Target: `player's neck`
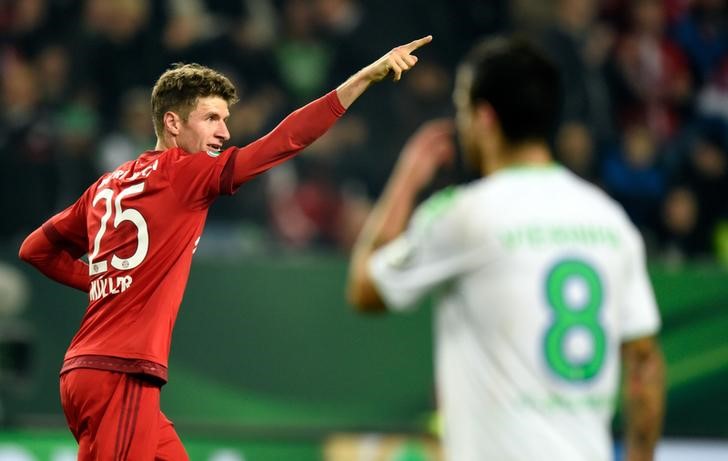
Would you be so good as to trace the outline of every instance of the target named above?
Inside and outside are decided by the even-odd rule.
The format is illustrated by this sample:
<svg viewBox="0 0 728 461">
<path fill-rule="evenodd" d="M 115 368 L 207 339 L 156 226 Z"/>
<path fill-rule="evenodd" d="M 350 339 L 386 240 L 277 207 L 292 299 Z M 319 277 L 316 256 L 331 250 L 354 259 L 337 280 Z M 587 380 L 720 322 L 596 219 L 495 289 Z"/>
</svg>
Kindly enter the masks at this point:
<svg viewBox="0 0 728 461">
<path fill-rule="evenodd" d="M 492 171 L 499 170 L 505 168 L 517 166 L 545 166 L 553 163 L 553 158 L 547 145 L 543 143 L 527 143 L 502 150 L 498 156 Z"/>
<path fill-rule="evenodd" d="M 162 137 L 158 137 L 156 142 L 155 151 L 164 151 L 171 148 L 176 147 L 177 147 L 176 142 L 174 142 L 174 138 L 166 139 L 168 137 L 164 136 Z"/>
</svg>

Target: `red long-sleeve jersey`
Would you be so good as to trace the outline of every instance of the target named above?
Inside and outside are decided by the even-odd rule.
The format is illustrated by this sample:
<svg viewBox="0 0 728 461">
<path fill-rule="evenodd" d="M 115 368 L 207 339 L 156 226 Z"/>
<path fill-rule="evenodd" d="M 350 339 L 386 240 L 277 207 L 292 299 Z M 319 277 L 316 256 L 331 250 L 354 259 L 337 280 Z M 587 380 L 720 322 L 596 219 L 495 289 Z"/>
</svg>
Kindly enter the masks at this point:
<svg viewBox="0 0 728 461">
<path fill-rule="evenodd" d="M 230 148 L 220 153 L 188 153 L 178 148 L 161 151 L 149 151 L 99 178 L 74 204 L 51 218 L 23 244 L 21 256 L 52 278 L 77 288 L 89 287 L 89 303 L 81 324 L 66 353 L 62 372 L 78 367 L 95 368 L 146 374 L 166 382 L 168 358 L 173 328 L 189 274 L 192 258 L 202 233 L 209 207 L 218 195 L 232 195 L 241 183 L 290 158 L 325 132 L 345 112 L 334 91 L 294 112 L 269 134 L 243 148 Z M 88 281 L 79 270 L 79 257 L 88 253 Z M 43 235 L 56 252 L 43 250 Z M 58 267 L 66 263 L 68 271 Z"/>
</svg>

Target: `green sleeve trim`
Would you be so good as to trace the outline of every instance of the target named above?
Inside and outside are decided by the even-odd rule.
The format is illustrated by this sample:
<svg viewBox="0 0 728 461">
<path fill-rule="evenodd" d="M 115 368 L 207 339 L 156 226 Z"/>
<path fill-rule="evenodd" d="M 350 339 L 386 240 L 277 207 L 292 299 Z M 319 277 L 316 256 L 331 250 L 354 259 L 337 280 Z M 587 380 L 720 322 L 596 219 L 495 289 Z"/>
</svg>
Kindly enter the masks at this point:
<svg viewBox="0 0 728 461">
<path fill-rule="evenodd" d="M 435 193 L 426 200 L 419 206 L 415 215 L 413 223 L 415 228 L 422 230 L 429 228 L 444 212 L 451 208 L 459 194 L 459 188 L 454 186 L 449 186 Z"/>
</svg>

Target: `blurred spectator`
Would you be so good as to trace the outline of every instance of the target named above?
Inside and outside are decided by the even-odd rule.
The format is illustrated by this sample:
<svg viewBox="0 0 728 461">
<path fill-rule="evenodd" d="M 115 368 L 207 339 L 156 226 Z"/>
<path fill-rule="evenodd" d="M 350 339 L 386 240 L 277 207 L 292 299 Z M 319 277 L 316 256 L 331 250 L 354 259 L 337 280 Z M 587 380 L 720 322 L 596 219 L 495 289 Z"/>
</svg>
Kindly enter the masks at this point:
<svg viewBox="0 0 728 461">
<path fill-rule="evenodd" d="M 99 146 L 99 154 L 96 160 L 96 169 L 98 174 L 109 171 L 113 171 L 116 167 L 127 161 L 137 158 L 142 151 L 153 149 L 156 141 L 149 104 L 149 88 L 135 88 L 126 92 L 122 98 L 121 115 L 117 129 L 103 136 Z"/>
<path fill-rule="evenodd" d="M 3 160 L 3 166 L 0 170 L 0 214 L 6 218 L 0 220 L 0 235 L 5 238 L 26 232 L 39 225 L 51 211 L 55 209 L 58 183 L 60 178 L 56 166 L 56 154 L 53 121 L 50 114 L 41 104 L 42 93 L 38 74 L 29 63 L 19 59 L 9 59 L 4 62 L 0 98 L 0 156 Z"/>
<path fill-rule="evenodd" d="M 41 89 L 43 102 L 52 108 L 57 108 L 61 106 L 71 91 L 72 87 L 70 79 L 70 69 L 72 65 L 67 49 L 63 45 L 56 43 L 50 43 L 42 48 L 35 60 L 38 74 L 42 81 Z"/>
<path fill-rule="evenodd" d="M 713 74 L 710 79 L 697 96 L 697 110 L 700 115 L 706 117 L 717 117 L 722 119 L 724 124 L 728 125 L 728 55 Z"/>
<path fill-rule="evenodd" d="M 209 54 L 208 43 L 224 29 L 217 27 L 215 19 L 206 9 L 204 2 L 197 0 L 168 0 L 166 12 L 168 16 L 162 32 L 162 41 L 167 57 L 166 61 L 183 62 L 204 62 L 205 55 Z"/>
<path fill-rule="evenodd" d="M 11 45 L 22 55 L 26 57 L 32 56 L 51 38 L 50 23 L 48 19 L 49 11 L 49 3 L 45 0 L 16 0 L 4 2 L 1 7 L 7 22 L 0 27 L 0 33 L 6 40 L 10 40 Z"/>
<path fill-rule="evenodd" d="M 103 128 L 113 127 L 119 112 L 121 95 L 128 89 L 138 86 L 152 86 L 154 77 L 166 66 L 160 65 L 161 55 L 160 34 L 146 27 L 151 19 L 151 4 L 143 0 L 89 0 L 85 3 L 84 16 L 84 27 L 75 44 L 77 61 L 77 78 L 82 79 L 82 85 L 92 91 L 98 98 L 100 112 L 104 120 Z"/>
<path fill-rule="evenodd" d="M 214 51 L 208 54 L 215 60 L 220 60 L 236 71 L 240 81 L 236 83 L 236 87 L 241 88 L 242 93 L 259 94 L 261 90 L 271 95 L 275 92 L 274 100 L 276 104 L 281 103 L 283 98 L 279 91 L 280 83 L 277 75 L 275 55 L 272 50 L 277 38 L 278 17 L 272 4 L 271 0 L 247 0 L 242 2 L 246 7 L 236 15 L 226 18 L 229 25 L 228 30 L 213 45 L 215 50 L 225 50 L 224 54 Z M 213 3 L 231 5 L 222 0 Z M 225 17 L 218 20 L 225 23 Z M 210 65 L 217 64 L 210 61 Z"/>
<path fill-rule="evenodd" d="M 295 194 L 298 182 L 294 166 L 286 164 L 272 171 L 268 182 L 267 199 L 270 209 L 271 226 L 276 238 L 281 240 L 292 246 L 301 248 L 313 239 L 316 232 L 314 226 L 295 201 Z"/>
<path fill-rule="evenodd" d="M 678 20 L 673 34 L 677 42 L 688 55 L 695 79 L 700 84 L 706 82 L 717 68 L 728 53 L 728 12 L 726 0 L 693 0 L 689 11 Z"/>
<path fill-rule="evenodd" d="M 448 72 L 434 58 L 424 60 L 403 84 L 405 88 L 394 96 L 396 100 L 394 106 L 398 119 L 396 123 L 400 132 L 411 133 L 425 121 L 443 116 L 450 111 L 452 83 Z"/>
<path fill-rule="evenodd" d="M 628 126 L 625 130 L 620 143 L 608 149 L 604 157 L 603 174 L 604 186 L 608 193 L 621 203 L 632 220 L 641 229 L 654 229 L 657 220 L 656 211 L 665 191 L 666 177 L 659 164 L 659 150 L 657 141 L 651 131 L 644 125 L 635 123 Z"/>
<path fill-rule="evenodd" d="M 616 53 L 616 64 L 620 80 L 625 92 L 618 108 L 623 123 L 644 122 L 660 142 L 675 134 L 679 126 L 682 111 L 690 104 L 692 84 L 687 60 L 683 52 L 665 36 L 665 11 L 660 0 L 636 0 L 629 5 L 629 30 L 620 38 Z"/>
<path fill-rule="evenodd" d="M 613 41 L 613 33 L 605 24 L 595 23 L 597 0 L 556 0 L 555 18 L 543 35 L 543 45 L 560 70 L 562 83 L 562 121 L 580 120 L 585 124 L 598 144 L 610 139 L 613 133 L 609 90 L 605 75 L 605 66 Z"/>
<path fill-rule="evenodd" d="M 556 147 L 555 151 L 556 159 L 573 172 L 583 178 L 596 183 L 600 182 L 598 171 L 599 167 L 599 163 L 596 154 L 594 142 L 586 126 L 582 123 L 574 121 L 565 123 L 559 128 L 556 139 Z"/>
<path fill-rule="evenodd" d="M 601 0 L 600 7 L 602 16 L 620 30 L 624 30 L 629 28 L 630 20 L 628 13 L 630 8 L 630 4 L 635 0 Z M 669 25 L 673 25 L 681 19 L 687 12 L 690 5 L 696 0 L 661 0 L 661 7 L 664 12 L 666 20 Z"/>
<path fill-rule="evenodd" d="M 376 47 L 375 43 L 382 43 L 382 48 L 392 42 L 383 43 L 387 34 L 383 34 L 381 29 L 372 24 L 365 8 L 358 0 L 314 0 L 314 6 L 313 13 L 319 32 L 330 48 L 332 55 L 331 70 L 328 77 L 330 84 L 335 85 L 347 78 L 353 69 L 357 69 L 368 63 L 374 56 L 368 56 Z"/>
<path fill-rule="evenodd" d="M 716 227 L 720 220 L 728 217 L 728 205 L 725 199 L 728 193 L 728 132 L 721 121 L 707 120 L 699 123 L 686 134 L 687 141 L 684 148 L 683 156 L 677 166 L 674 180 L 682 187 L 689 190 L 695 202 L 696 216 L 690 233 L 683 236 L 683 252 L 688 256 L 707 255 L 713 252 L 713 242 Z"/>
<path fill-rule="evenodd" d="M 291 98 L 294 106 L 306 102 L 323 91 L 328 79 L 328 75 L 331 65 L 331 56 L 330 51 L 323 40 L 318 36 L 314 10 L 309 0 L 284 0 L 282 8 L 282 37 L 275 46 L 274 53 L 276 60 L 278 78 Z"/>
<path fill-rule="evenodd" d="M 359 190 L 355 187 L 345 187 L 342 192 L 342 207 L 337 226 L 337 240 L 339 249 L 347 253 L 350 252 L 371 210 L 372 203 L 366 196 L 363 191 Z"/>
<path fill-rule="evenodd" d="M 553 23 L 554 15 L 554 6 L 556 6 L 556 0 L 545 1 L 539 0 L 510 0 L 510 6 L 511 14 L 516 25 L 520 29 L 537 31 L 544 27 L 544 25 Z"/>
<path fill-rule="evenodd" d="M 668 192 L 661 208 L 661 222 L 659 233 L 661 259 L 671 263 L 683 263 L 687 258 L 706 253 L 705 240 L 699 236 L 697 225 L 699 213 L 698 201 L 690 188 L 679 185 Z"/>
<path fill-rule="evenodd" d="M 73 202 L 75 198 L 81 195 L 88 185 L 98 177 L 94 162 L 99 131 L 99 121 L 98 116 L 93 107 L 80 97 L 70 101 L 56 114 L 55 124 L 58 130 L 57 137 L 57 157 L 59 177 L 59 183 L 56 200 L 56 207 L 64 207 Z"/>
</svg>

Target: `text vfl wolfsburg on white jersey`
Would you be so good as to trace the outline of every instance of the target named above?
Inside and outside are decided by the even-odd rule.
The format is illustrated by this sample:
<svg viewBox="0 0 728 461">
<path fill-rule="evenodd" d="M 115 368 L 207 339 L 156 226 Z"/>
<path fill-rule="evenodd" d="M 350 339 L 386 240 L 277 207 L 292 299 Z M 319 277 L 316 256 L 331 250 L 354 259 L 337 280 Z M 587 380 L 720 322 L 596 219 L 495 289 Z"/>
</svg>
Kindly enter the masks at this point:
<svg viewBox="0 0 728 461">
<path fill-rule="evenodd" d="M 419 207 L 405 234 L 375 253 L 369 269 L 384 300 L 391 309 L 402 310 L 413 306 L 429 291 L 436 295 L 436 368 L 439 404 L 443 416 L 446 457 L 451 461 L 516 460 L 604 461 L 612 459 L 609 427 L 618 390 L 620 342 L 656 333 L 659 328 L 659 315 L 646 271 L 643 241 L 620 207 L 601 191 L 559 166 L 509 168 L 472 184 L 440 192 Z"/>
</svg>

